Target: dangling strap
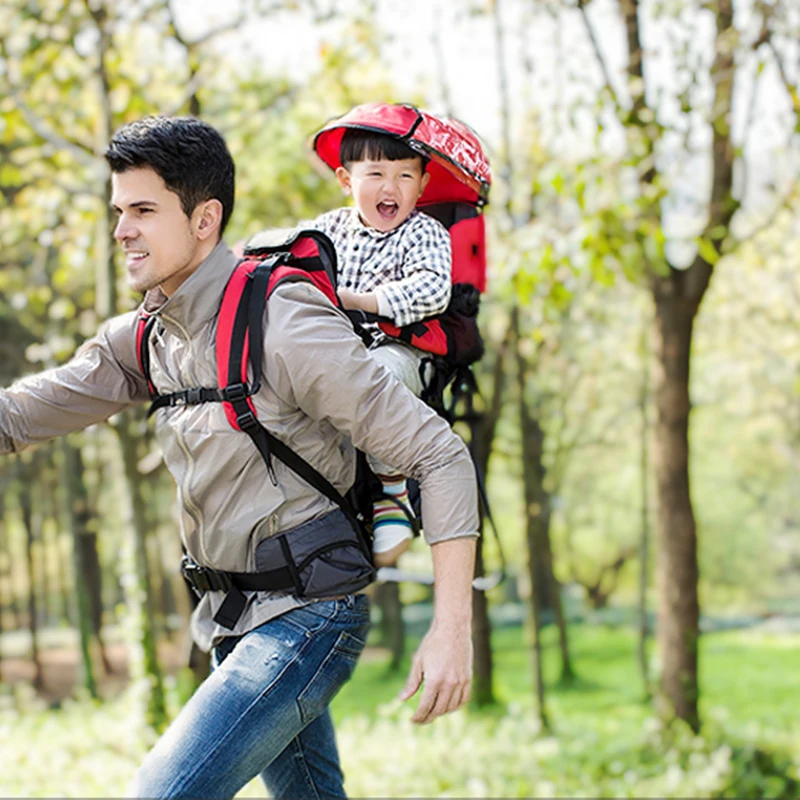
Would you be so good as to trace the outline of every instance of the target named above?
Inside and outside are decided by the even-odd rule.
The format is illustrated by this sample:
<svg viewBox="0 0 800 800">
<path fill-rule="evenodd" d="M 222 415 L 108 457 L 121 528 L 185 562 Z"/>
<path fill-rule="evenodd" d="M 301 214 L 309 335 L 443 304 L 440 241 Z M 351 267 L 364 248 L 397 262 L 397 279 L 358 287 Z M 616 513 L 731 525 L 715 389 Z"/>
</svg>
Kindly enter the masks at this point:
<svg viewBox="0 0 800 800">
<path fill-rule="evenodd" d="M 152 382 L 150 372 L 150 363 L 148 342 L 153 328 L 156 322 L 156 317 L 149 314 L 143 310 L 141 310 L 137 321 L 136 338 L 136 354 L 140 370 L 145 377 L 151 398 L 158 397 L 157 392 Z"/>
</svg>

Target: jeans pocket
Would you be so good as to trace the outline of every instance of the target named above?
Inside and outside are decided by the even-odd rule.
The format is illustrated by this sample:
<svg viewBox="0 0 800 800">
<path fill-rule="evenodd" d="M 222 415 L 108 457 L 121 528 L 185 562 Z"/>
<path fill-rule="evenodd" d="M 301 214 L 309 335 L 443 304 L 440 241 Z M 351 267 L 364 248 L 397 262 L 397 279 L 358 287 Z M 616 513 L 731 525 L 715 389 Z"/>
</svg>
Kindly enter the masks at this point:
<svg viewBox="0 0 800 800">
<path fill-rule="evenodd" d="M 352 675 L 359 657 L 365 646 L 364 640 L 355 632 L 342 631 L 338 636 L 332 648 L 320 665 L 311 680 L 298 696 L 297 703 L 304 723 L 308 723 L 324 712 L 339 690 Z"/>
</svg>

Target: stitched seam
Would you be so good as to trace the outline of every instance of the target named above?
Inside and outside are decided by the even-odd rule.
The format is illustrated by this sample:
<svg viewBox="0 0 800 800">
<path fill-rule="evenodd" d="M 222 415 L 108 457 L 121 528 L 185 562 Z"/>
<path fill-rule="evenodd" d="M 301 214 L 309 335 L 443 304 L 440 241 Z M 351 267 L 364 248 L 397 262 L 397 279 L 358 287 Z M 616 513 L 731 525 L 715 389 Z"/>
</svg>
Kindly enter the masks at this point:
<svg viewBox="0 0 800 800">
<path fill-rule="evenodd" d="M 233 735 L 235 730 L 279 681 L 291 666 L 297 662 L 311 643 L 311 638 L 305 637 L 303 645 L 270 684 L 262 690 L 259 694 L 229 728 L 224 736 L 220 739 L 212 750 L 208 751 L 191 772 L 184 776 L 181 783 L 174 783 L 169 786 L 166 794 L 182 790 L 206 764 L 214 758 L 218 752 L 228 741 Z M 326 625 L 316 631 L 322 631 Z"/>
<path fill-rule="evenodd" d="M 308 787 L 313 793 L 313 800 L 321 800 L 321 796 L 318 790 L 315 782 L 311 774 L 299 736 L 295 739 L 296 749 L 296 756 L 301 761 L 303 774 Z"/>
<path fill-rule="evenodd" d="M 355 663 L 360 655 L 349 652 L 341 647 L 340 643 L 343 637 L 348 637 L 351 635 L 345 631 L 341 631 L 338 635 L 332 647 L 319 666 L 312 677 L 301 692 L 297 696 L 296 701 L 302 720 L 308 724 L 316 717 L 307 714 L 301 701 L 303 696 L 332 660 L 335 655 L 339 656 Z"/>
</svg>

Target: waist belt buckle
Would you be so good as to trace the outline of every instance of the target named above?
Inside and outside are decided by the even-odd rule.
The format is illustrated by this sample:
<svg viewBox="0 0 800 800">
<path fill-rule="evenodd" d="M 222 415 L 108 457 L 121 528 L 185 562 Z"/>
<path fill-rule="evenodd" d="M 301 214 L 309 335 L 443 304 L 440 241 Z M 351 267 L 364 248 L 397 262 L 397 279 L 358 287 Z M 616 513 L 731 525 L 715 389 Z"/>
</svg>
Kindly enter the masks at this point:
<svg viewBox="0 0 800 800">
<path fill-rule="evenodd" d="M 232 581 L 230 577 L 227 573 L 218 571 L 201 566 L 192 561 L 188 556 L 183 556 L 181 563 L 181 573 L 192 586 L 200 592 L 215 591 L 219 591 L 228 592 L 232 587 Z"/>
</svg>

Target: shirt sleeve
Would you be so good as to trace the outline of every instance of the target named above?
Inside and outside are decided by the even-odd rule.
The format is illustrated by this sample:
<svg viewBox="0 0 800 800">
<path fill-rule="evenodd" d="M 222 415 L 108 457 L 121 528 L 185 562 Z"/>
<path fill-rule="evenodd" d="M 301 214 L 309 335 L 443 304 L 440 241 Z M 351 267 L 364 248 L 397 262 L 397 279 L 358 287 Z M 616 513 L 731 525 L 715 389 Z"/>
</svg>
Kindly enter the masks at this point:
<svg viewBox="0 0 800 800">
<path fill-rule="evenodd" d="M 450 235 L 439 222 L 420 214 L 410 227 L 403 243 L 402 279 L 385 283 L 375 290 L 379 307 L 388 308 L 390 317 L 396 326 L 401 327 L 444 312 L 450 300 L 452 263 Z"/>
<path fill-rule="evenodd" d="M 26 447 L 103 421 L 134 403 L 149 400 L 149 395 L 145 379 L 139 371 L 135 350 L 136 311 L 107 321 L 94 338 L 84 343 L 67 364 L 21 379 L 5 390 L 0 390 L 0 453 L 17 452 Z"/>
<path fill-rule="evenodd" d="M 303 282 L 280 285 L 269 300 L 265 351 L 266 377 L 273 388 L 282 387 L 283 399 L 313 419 L 323 420 L 350 438 L 356 447 L 393 465 L 399 471 L 420 481 L 426 540 L 430 543 L 452 538 L 478 535 L 477 487 L 474 468 L 465 445 L 447 423 L 372 358 L 346 318 L 317 289 Z"/>
</svg>

